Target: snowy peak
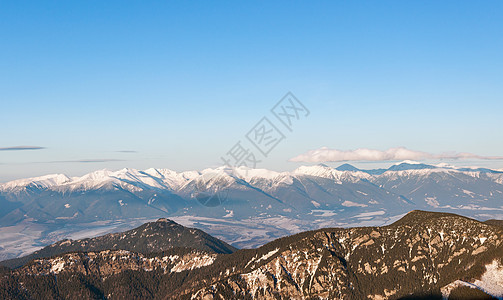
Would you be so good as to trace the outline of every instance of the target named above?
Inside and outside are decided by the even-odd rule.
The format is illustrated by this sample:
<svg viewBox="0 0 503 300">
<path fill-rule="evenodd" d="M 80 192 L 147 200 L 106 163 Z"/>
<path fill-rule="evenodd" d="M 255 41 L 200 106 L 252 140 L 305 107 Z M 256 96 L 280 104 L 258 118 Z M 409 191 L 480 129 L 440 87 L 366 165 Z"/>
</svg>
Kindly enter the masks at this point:
<svg viewBox="0 0 503 300">
<path fill-rule="evenodd" d="M 318 164 L 320 165 L 306 166 L 302 166 L 293 171 L 294 174 L 299 175 L 306 175 L 327 178 L 338 178 L 341 174 L 343 172 L 338 171 L 327 166 L 322 164 Z"/>
<path fill-rule="evenodd" d="M 79 177 L 71 178 L 62 174 L 55 174 L 11 181 L 0 185 L 0 191 L 6 192 L 21 191 L 29 187 L 36 189 L 52 189 L 87 190 L 116 185 L 138 189 L 157 189 L 173 191 L 179 191 L 193 182 L 224 183 L 228 185 L 240 180 L 248 182 L 291 182 L 293 177 L 300 176 L 310 176 L 331 179 L 337 182 L 347 180 L 355 181 L 361 179 L 367 179 L 371 177 L 388 176 L 394 176 L 402 174 L 411 174 L 426 175 L 441 172 L 460 172 L 472 176 L 477 176 L 481 173 L 486 173 L 492 176 L 500 176 L 503 172 L 499 170 L 493 170 L 485 168 L 454 167 L 446 164 L 432 165 L 409 161 L 405 161 L 394 165 L 386 169 L 363 170 L 348 164 L 344 164 L 334 169 L 328 166 L 321 164 L 309 166 L 302 166 L 291 172 L 280 172 L 263 169 L 253 169 L 244 167 L 232 168 L 225 166 L 214 168 L 210 168 L 200 171 L 192 171 L 178 172 L 167 169 L 159 169 L 151 168 L 143 171 L 134 169 L 126 168 L 116 171 L 112 171 L 105 169 L 92 172 Z"/>
<path fill-rule="evenodd" d="M 71 181 L 69 177 L 63 174 L 51 174 L 43 176 L 17 180 L 11 181 L 4 184 L 0 184 L 0 191 L 12 191 L 16 189 L 20 189 L 25 188 L 29 186 L 32 186 L 36 188 L 46 189 L 55 186 L 61 185 Z"/>
</svg>

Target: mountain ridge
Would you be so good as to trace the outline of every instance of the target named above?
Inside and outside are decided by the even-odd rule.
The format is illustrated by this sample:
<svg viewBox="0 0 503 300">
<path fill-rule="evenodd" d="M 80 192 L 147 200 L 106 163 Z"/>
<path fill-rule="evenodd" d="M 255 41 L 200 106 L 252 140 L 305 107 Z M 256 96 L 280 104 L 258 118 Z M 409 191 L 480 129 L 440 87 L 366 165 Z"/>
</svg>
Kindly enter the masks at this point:
<svg viewBox="0 0 503 300">
<path fill-rule="evenodd" d="M 154 222 L 146 223 L 138 227 L 124 232 L 112 233 L 92 238 L 86 238 L 78 240 L 71 240 L 67 239 L 57 242 L 26 256 L 14 259 L 4 261 L 0 261 L 0 265 L 12 268 L 20 267 L 30 260 L 49 257 L 69 252 L 83 252 L 113 250 L 123 250 L 142 253 L 159 252 L 174 248 L 190 248 L 203 251 L 210 253 L 231 253 L 237 250 L 237 249 L 218 239 L 198 229 L 185 227 L 165 218 L 161 218 Z"/>
<path fill-rule="evenodd" d="M 183 182 L 208 173 L 225 174 L 229 175 L 234 174 L 238 176 L 253 172 L 254 176 L 250 177 L 268 178 L 270 179 L 281 175 L 301 173 L 303 169 L 321 168 L 329 171 L 331 170 L 343 172 L 362 172 L 376 175 L 389 171 L 431 170 L 435 169 L 436 171 L 446 170 L 464 172 L 501 173 L 503 174 L 503 170 L 474 167 L 456 167 L 443 164 L 437 165 L 431 165 L 415 162 L 406 161 L 392 165 L 386 169 L 370 169 L 366 170 L 354 167 L 353 165 L 346 163 L 334 168 L 321 164 L 299 167 L 291 172 L 280 172 L 263 169 L 251 169 L 243 167 L 237 168 L 232 168 L 224 166 L 212 169 L 210 168 L 199 171 L 190 170 L 190 171 L 177 172 L 169 169 L 161 169 L 151 168 L 144 170 L 125 168 L 115 171 L 104 169 L 99 170 L 80 176 L 70 177 L 64 174 L 51 174 L 35 177 L 18 179 L 0 183 L 0 190 L 7 190 L 25 186 L 32 184 L 47 188 L 60 185 L 69 185 L 83 182 L 87 180 L 92 181 L 99 181 L 111 179 L 122 179 L 140 177 L 144 177 L 150 179 L 154 174 L 158 175 L 162 178 L 178 178 L 180 181 L 172 182 L 173 186 L 179 187 Z M 156 186 L 151 180 L 151 186 Z M 167 187 L 163 186 L 156 185 L 159 187 Z"/>
</svg>

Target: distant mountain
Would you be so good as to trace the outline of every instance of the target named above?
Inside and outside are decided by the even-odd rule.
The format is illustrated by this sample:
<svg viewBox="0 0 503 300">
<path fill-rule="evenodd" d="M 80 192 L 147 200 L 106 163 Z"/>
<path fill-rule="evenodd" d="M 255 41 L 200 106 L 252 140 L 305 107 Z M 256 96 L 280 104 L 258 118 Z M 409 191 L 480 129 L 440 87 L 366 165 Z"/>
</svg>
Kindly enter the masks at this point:
<svg viewBox="0 0 503 300">
<path fill-rule="evenodd" d="M 162 218 L 155 222 L 147 223 L 137 228 L 125 232 L 109 234 L 93 238 L 89 238 L 78 240 L 64 240 L 48 246 L 29 255 L 23 257 L 0 262 L 0 265 L 6 266 L 12 268 L 17 268 L 34 259 L 46 258 L 68 252 L 84 252 L 110 250 L 125 250 L 135 252 L 147 253 L 164 251 L 173 248 L 191 248 L 197 250 L 201 250 L 210 253 L 223 253 L 227 254 L 236 251 L 237 249 L 220 240 L 215 238 L 204 232 L 197 229 L 184 227 L 170 220 Z"/>
<path fill-rule="evenodd" d="M 336 170 L 341 171 L 353 171 L 351 172 L 361 171 L 361 170 L 349 164 L 345 163 L 346 164 L 343 164 L 336 168 Z"/>
<path fill-rule="evenodd" d="M 387 171 L 397 171 L 416 170 L 434 169 L 438 168 L 436 166 L 426 165 L 428 164 L 414 163 L 410 163 L 404 162 L 406 163 L 399 163 L 401 164 L 394 165 L 387 169 Z"/>
<path fill-rule="evenodd" d="M 481 168 L 458 168 L 446 165 L 430 165 L 406 161 L 394 165 L 387 169 L 363 170 L 347 164 L 334 168 L 324 165 L 302 166 L 291 172 L 278 172 L 261 169 L 232 168 L 223 167 L 199 171 L 177 172 L 165 169 L 149 169 L 145 170 L 125 169 L 117 171 L 100 170 L 80 177 L 52 175 L 0 184 L 0 202 L 2 209 L 0 216 L 0 260 L 26 255 L 27 249 L 41 248 L 58 240 L 93 235 L 89 227 L 98 230 L 108 225 L 107 233 L 119 228 L 131 228 L 144 221 L 167 217 L 181 224 L 202 229 L 238 248 L 256 247 L 283 236 L 324 227 L 347 227 L 361 225 L 371 226 L 389 224 L 411 210 L 431 210 L 461 214 L 482 220 L 503 218 L 503 172 Z"/>
<path fill-rule="evenodd" d="M 492 297 L 503 297 L 503 228 L 453 214 L 413 211 L 391 225 L 380 227 L 331 228 L 305 232 L 275 240 L 257 249 L 240 250 L 230 254 L 218 254 L 197 250 L 174 248 L 158 253 L 146 254 L 121 250 L 68 253 L 45 259 L 37 259 L 16 270 L 0 269 L 0 299 L 22 298 L 49 299 L 113 298 L 160 299 L 445 299 L 486 299 Z"/>
<path fill-rule="evenodd" d="M 358 171 L 367 173 L 371 175 L 380 175 L 388 171 L 397 171 L 414 170 L 435 169 L 439 167 L 430 165 L 409 161 L 405 161 L 400 163 L 393 165 L 387 169 L 376 169 L 366 170 L 357 168 L 347 163 L 340 166 L 336 168 L 336 170 L 343 171 L 347 171 L 358 172 Z"/>
</svg>

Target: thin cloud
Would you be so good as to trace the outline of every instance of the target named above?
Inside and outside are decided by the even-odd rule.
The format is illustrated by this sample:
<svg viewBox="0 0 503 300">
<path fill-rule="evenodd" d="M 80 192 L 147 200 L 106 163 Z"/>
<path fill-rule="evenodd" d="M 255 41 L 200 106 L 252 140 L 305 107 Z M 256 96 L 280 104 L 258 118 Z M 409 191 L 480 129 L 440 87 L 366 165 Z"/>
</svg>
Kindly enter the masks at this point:
<svg viewBox="0 0 503 300">
<path fill-rule="evenodd" d="M 91 163 L 97 163 L 118 162 L 122 162 L 127 161 L 129 160 L 117 159 L 79 159 L 77 160 L 65 160 L 43 161 L 22 162 L 10 163 L 0 163 L 0 164 L 7 165 L 19 165 L 40 164 L 57 164 L 64 163 L 62 164 L 69 163 L 82 163 L 86 164 Z"/>
<path fill-rule="evenodd" d="M 114 152 L 123 153 L 138 153 L 138 151 L 132 150 L 118 150 L 120 151 L 116 151 Z"/>
<path fill-rule="evenodd" d="M 57 161 L 39 162 L 42 163 L 96 163 L 115 162 L 120 162 L 125 161 L 127 160 L 119 159 L 82 159 L 80 160 L 65 160 Z"/>
<path fill-rule="evenodd" d="M 15 151 L 32 150 L 39 150 L 46 149 L 45 147 L 35 146 L 15 146 L 11 147 L 2 147 L 1 146 L 0 151 Z"/>
<path fill-rule="evenodd" d="M 330 162 L 353 161 L 386 161 L 415 160 L 438 159 L 456 160 L 461 159 L 499 160 L 503 160 L 503 156 L 483 156 L 470 153 L 460 153 L 452 152 L 439 154 L 435 154 L 419 151 L 412 150 L 402 147 L 391 148 L 385 151 L 363 148 L 352 150 L 344 150 L 330 149 L 326 147 L 322 147 L 322 148 L 309 151 L 292 158 L 288 161 L 295 162 Z"/>
</svg>

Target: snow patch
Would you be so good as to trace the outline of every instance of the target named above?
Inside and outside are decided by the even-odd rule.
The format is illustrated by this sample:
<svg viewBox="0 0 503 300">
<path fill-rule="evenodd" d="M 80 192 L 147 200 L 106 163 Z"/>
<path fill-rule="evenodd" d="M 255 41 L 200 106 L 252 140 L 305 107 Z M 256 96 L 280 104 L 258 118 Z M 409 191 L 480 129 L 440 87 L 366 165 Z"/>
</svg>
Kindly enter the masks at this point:
<svg viewBox="0 0 503 300">
<path fill-rule="evenodd" d="M 384 215 L 385 213 L 385 211 L 380 210 L 382 211 L 369 212 L 361 213 L 354 216 L 356 218 L 366 217 L 373 216 Z"/>
<path fill-rule="evenodd" d="M 65 264 L 65 262 L 63 259 L 59 258 L 57 259 L 56 259 L 52 262 L 51 271 L 53 273 L 57 274 L 61 272 L 64 268 Z"/>
<path fill-rule="evenodd" d="M 347 201 L 347 200 L 343 202 L 342 205 L 346 207 L 366 207 L 369 205 L 357 203 L 351 201 Z"/>
<path fill-rule="evenodd" d="M 266 260 L 279 251 L 279 248 L 277 248 L 273 250 L 264 255 L 260 258 L 257 260 L 256 261 L 256 262 L 260 262 L 262 260 Z"/>
<path fill-rule="evenodd" d="M 234 214 L 233 210 L 226 210 L 227 214 L 222 217 L 225 218 L 230 218 L 234 216 Z"/>
<path fill-rule="evenodd" d="M 503 297 L 503 267 L 496 259 L 490 264 L 486 265 L 486 272 L 482 276 L 480 280 L 477 280 L 473 283 L 487 293 L 491 294 L 493 296 L 499 297 Z"/>
<path fill-rule="evenodd" d="M 196 256 L 189 259 L 185 258 L 180 260 L 171 270 L 171 272 L 175 272 L 178 273 L 187 270 L 191 270 L 199 268 L 213 264 L 216 258 L 216 255 L 203 255 L 201 256 Z"/>
<path fill-rule="evenodd" d="M 435 208 L 438 208 L 440 204 L 439 203 L 436 199 L 436 197 L 429 197 L 425 198 L 426 203 L 431 206 Z"/>
<path fill-rule="evenodd" d="M 331 217 L 337 215 L 337 213 L 331 210 L 311 210 L 310 214 L 311 214 L 317 217 Z"/>
<path fill-rule="evenodd" d="M 493 260 L 491 264 L 486 265 L 486 269 L 485 273 L 481 277 L 481 279 L 477 280 L 473 283 L 460 280 L 457 280 L 441 288 L 441 292 L 444 299 L 448 299 L 452 290 L 461 286 L 465 286 L 478 289 L 494 297 L 503 298 L 503 267 L 497 260 Z"/>
<path fill-rule="evenodd" d="M 463 189 L 462 191 L 463 193 L 468 195 L 473 198 L 475 194 L 474 192 L 467 190 Z"/>
</svg>

